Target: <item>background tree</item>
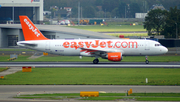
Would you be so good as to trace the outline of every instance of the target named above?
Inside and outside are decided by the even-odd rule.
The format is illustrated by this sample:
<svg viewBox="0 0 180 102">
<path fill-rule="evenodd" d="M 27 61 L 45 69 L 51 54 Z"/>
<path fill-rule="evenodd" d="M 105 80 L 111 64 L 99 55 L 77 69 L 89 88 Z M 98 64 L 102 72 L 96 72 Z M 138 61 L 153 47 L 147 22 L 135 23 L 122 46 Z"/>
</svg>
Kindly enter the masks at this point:
<svg viewBox="0 0 180 102">
<path fill-rule="evenodd" d="M 78 17 L 78 12 L 77 14 L 78 10 L 78 7 L 74 7 L 71 12 L 72 12 L 72 13 L 71 17 L 76 18 Z"/>
<path fill-rule="evenodd" d="M 55 12 L 58 10 L 54 8 L 52 8 L 51 11 L 51 17 L 54 18 L 55 16 Z"/>
<path fill-rule="evenodd" d="M 155 9 L 150 11 L 149 12 L 145 18 L 144 27 L 148 32 L 149 35 L 155 34 L 156 35 L 160 35 L 160 31 L 161 33 L 164 29 L 165 24 L 166 26 L 166 21 L 168 13 L 168 11 L 159 9 Z"/>
<path fill-rule="evenodd" d="M 95 5 L 97 6 L 101 6 L 102 5 L 104 0 L 95 0 Z"/>
<path fill-rule="evenodd" d="M 132 3 L 130 6 L 131 14 L 131 18 L 135 18 L 135 13 L 140 13 L 141 12 L 140 7 L 137 3 Z"/>
<path fill-rule="evenodd" d="M 119 4 L 118 9 L 119 13 L 118 11 L 118 17 L 121 18 L 125 18 L 125 7 L 127 11 L 127 7 L 126 3 L 123 2 Z"/>
<path fill-rule="evenodd" d="M 106 11 L 107 12 L 111 12 L 114 8 L 118 7 L 119 1 L 120 0 L 104 0 L 103 5 L 102 3 L 102 8 L 105 13 L 105 9 Z"/>
<path fill-rule="evenodd" d="M 111 14 L 112 18 L 115 18 L 119 16 L 119 14 L 118 7 L 116 8 L 113 10 L 112 10 Z"/>
<path fill-rule="evenodd" d="M 169 11 L 158 9 L 152 10 L 149 12 L 147 17 L 145 18 L 144 27 L 148 32 L 149 35 L 154 34 L 159 35 L 163 35 L 167 38 L 176 38 L 176 30 L 178 31 L 177 33 L 177 37 L 180 36 L 179 31 L 180 33 L 180 11 L 177 7 L 177 5 L 175 8 L 171 7 Z M 176 28 L 177 26 L 177 30 Z"/>
<path fill-rule="evenodd" d="M 78 13 L 77 11 L 78 3 L 79 2 L 81 3 L 82 9 L 86 9 L 87 6 L 92 7 L 94 10 L 95 8 L 95 17 L 104 17 L 104 16 L 100 14 L 102 14 L 106 11 L 107 12 L 107 16 L 105 17 L 115 17 L 115 16 L 119 18 L 124 18 L 125 16 L 125 6 L 129 5 L 130 9 L 126 8 L 127 12 L 128 10 L 127 17 L 130 17 L 128 18 L 134 17 L 135 13 L 145 13 L 153 6 L 151 5 L 158 4 L 162 4 L 165 8 L 165 9 L 169 10 L 170 7 L 175 7 L 176 5 L 179 10 L 180 6 L 180 0 L 44 0 L 44 10 L 47 11 L 51 11 L 50 8 L 52 6 L 56 6 L 60 8 L 61 7 L 72 7 L 72 12 L 73 10 L 71 17 L 77 17 Z M 102 11 L 96 10 L 96 6 L 102 6 Z M 88 13 L 84 13 L 83 11 L 83 16 L 87 17 Z M 100 12 L 99 16 L 97 16 L 98 14 L 98 12 Z M 110 13 L 112 14 L 109 14 Z"/>
<path fill-rule="evenodd" d="M 94 18 L 95 17 L 96 9 L 92 6 L 87 6 L 83 8 L 83 17 L 88 18 Z"/>
<path fill-rule="evenodd" d="M 171 8 L 173 7 L 171 7 L 168 14 L 166 21 L 166 25 L 164 27 L 164 31 L 162 31 L 162 35 L 165 35 L 166 38 L 176 38 L 176 25 L 177 27 L 178 33 L 177 31 L 179 37 L 180 23 L 180 10 L 178 9 L 176 8 L 178 7 Z"/>
</svg>

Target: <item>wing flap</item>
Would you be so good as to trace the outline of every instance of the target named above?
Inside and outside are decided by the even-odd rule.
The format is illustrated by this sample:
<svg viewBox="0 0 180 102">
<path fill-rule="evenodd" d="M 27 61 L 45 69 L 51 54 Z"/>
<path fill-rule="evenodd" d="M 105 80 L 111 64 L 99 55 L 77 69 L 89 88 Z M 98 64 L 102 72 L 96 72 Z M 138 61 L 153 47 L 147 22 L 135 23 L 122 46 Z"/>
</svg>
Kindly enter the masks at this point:
<svg viewBox="0 0 180 102">
<path fill-rule="evenodd" d="M 79 48 L 82 50 L 80 52 L 90 53 L 91 54 L 100 55 L 105 54 L 111 52 L 123 52 L 119 50 L 105 49 L 97 49 L 83 48 Z"/>
</svg>

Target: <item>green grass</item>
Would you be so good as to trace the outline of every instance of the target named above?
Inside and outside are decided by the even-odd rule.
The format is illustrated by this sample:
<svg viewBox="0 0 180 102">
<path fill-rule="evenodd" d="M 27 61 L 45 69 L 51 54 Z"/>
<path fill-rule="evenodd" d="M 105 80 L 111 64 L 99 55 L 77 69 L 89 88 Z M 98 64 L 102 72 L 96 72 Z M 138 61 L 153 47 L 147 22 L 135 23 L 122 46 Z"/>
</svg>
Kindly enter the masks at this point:
<svg viewBox="0 0 180 102">
<path fill-rule="evenodd" d="M 9 68 L 0 68 L 0 72 L 1 72 L 8 69 Z"/>
<path fill-rule="evenodd" d="M 31 57 L 27 55 L 18 55 L 18 58 L 15 60 L 12 61 L 24 61 L 22 62 L 27 61 L 34 61 L 27 58 Z M 0 58 L 0 62 L 11 62 L 7 60 L 10 58 L 10 55 L 1 55 Z"/>
<path fill-rule="evenodd" d="M 69 98 L 73 99 L 88 100 L 94 100 L 98 101 L 97 100 L 101 101 L 116 100 L 122 100 L 120 99 L 127 100 L 132 99 L 138 101 L 180 101 L 180 93 L 145 93 L 147 94 L 143 93 L 134 93 L 129 96 L 125 96 L 125 93 L 101 93 L 100 92 L 99 97 L 88 97 L 85 98 L 81 97 L 80 99 L 80 94 L 78 93 L 56 93 L 52 94 L 41 94 L 25 95 L 21 95 L 13 98 L 33 99 L 49 99 L 47 100 L 51 99 L 56 100 L 67 99 L 71 99 Z"/>
<path fill-rule="evenodd" d="M 110 33 L 106 34 L 109 35 L 119 37 L 119 35 L 130 36 L 148 36 L 148 34 L 146 33 Z"/>
<path fill-rule="evenodd" d="M 180 69 L 170 68 L 172 69 L 164 68 L 114 68 L 34 68 L 33 67 L 32 72 L 22 72 L 20 71 L 14 74 L 9 75 L 5 76 L 5 80 L 0 80 L 0 85 L 55 85 L 105 85 L 180 85 Z M 148 78 L 149 82 L 150 83 L 146 84 L 145 79 Z"/>
<path fill-rule="evenodd" d="M 89 97 L 91 98 L 81 99 L 84 100 L 95 100 L 93 101 L 98 100 L 96 101 L 100 100 L 104 101 L 102 100 L 108 100 L 106 101 L 111 100 L 109 101 L 113 100 L 117 100 L 121 99 L 126 100 L 132 99 L 138 101 L 180 101 L 180 97 Z"/>
<path fill-rule="evenodd" d="M 79 56 L 57 56 L 59 55 L 55 56 L 45 56 L 35 59 L 27 59 L 31 56 L 23 55 L 19 55 L 17 59 L 12 61 L 15 62 L 30 62 L 28 61 L 33 62 L 68 62 L 66 61 L 75 62 L 92 62 L 94 58 L 95 57 L 84 57 L 81 59 L 80 60 Z M 170 55 L 169 56 L 165 55 L 163 56 L 149 56 L 148 59 L 150 62 L 179 62 L 180 60 L 180 56 Z M 144 62 L 145 60 L 145 56 L 123 56 L 123 58 L 122 62 Z M 0 58 L 0 62 L 11 62 L 6 59 L 8 59 L 11 57 L 8 55 L 1 55 Z M 106 59 L 99 58 L 100 62 L 108 62 L 108 60 Z M 120 62 L 119 62 L 117 63 L 122 63 Z"/>
<path fill-rule="evenodd" d="M 100 100 L 103 101 L 109 101 L 121 99 L 124 97 L 88 97 L 90 98 L 79 99 L 82 100 L 87 100 L 100 101 Z"/>
<path fill-rule="evenodd" d="M 83 26 L 71 26 L 69 27 L 80 29 L 91 31 L 98 32 L 119 32 L 124 31 L 122 32 L 126 31 L 124 32 L 133 31 L 146 31 L 143 27 L 143 25 L 138 25 L 134 26 L 128 25 L 120 25 L 122 26 L 118 25 L 113 25 L 105 26 L 107 25 L 102 26 L 96 25 L 87 25 Z"/>
<path fill-rule="evenodd" d="M 4 48 L 1 48 L 0 51 L 33 51 L 35 50 L 27 49 L 20 49 L 16 48 L 12 49 L 14 48 L 8 48 L 10 49 L 6 48 L 8 49 Z"/>
<path fill-rule="evenodd" d="M 163 97 L 179 97 L 180 95 L 180 93 L 133 93 L 129 96 L 150 96 Z"/>
<path fill-rule="evenodd" d="M 137 101 L 180 101 L 180 97 L 136 97 Z"/>
<path fill-rule="evenodd" d="M 20 95 L 23 96 L 34 96 L 32 97 L 37 96 L 35 97 L 39 96 L 37 97 L 42 96 L 79 96 L 81 94 L 79 93 L 54 93 L 52 94 L 40 94 L 26 95 Z"/>
<path fill-rule="evenodd" d="M 129 25 L 135 23 L 135 22 L 130 22 L 126 21 L 122 22 L 114 22 L 116 21 L 112 22 L 113 21 L 109 22 L 105 22 L 109 25 Z M 143 22 L 136 22 L 137 23 L 140 25 L 143 25 Z"/>
</svg>

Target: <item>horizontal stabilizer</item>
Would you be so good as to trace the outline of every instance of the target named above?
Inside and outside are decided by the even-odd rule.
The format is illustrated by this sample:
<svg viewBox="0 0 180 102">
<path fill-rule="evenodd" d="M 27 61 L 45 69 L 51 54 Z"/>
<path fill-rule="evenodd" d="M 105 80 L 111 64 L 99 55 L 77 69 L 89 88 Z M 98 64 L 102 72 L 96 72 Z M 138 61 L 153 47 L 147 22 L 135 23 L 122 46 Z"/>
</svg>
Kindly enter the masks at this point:
<svg viewBox="0 0 180 102">
<path fill-rule="evenodd" d="M 26 46 L 32 47 L 36 47 L 37 45 L 38 44 L 26 43 L 19 43 L 17 44 L 25 47 Z"/>
</svg>

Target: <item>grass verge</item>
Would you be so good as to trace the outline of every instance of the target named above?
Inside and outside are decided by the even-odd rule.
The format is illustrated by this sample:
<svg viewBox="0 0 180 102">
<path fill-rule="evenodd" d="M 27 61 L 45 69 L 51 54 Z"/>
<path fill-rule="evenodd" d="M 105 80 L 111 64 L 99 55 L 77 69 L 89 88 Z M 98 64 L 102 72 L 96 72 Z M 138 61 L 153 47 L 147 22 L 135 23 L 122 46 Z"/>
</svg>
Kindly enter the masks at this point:
<svg viewBox="0 0 180 102">
<path fill-rule="evenodd" d="M 180 69 L 178 68 L 34 68 L 33 67 L 32 72 L 22 72 L 20 71 L 16 73 L 9 75 L 5 76 L 5 80 L 0 80 L 0 85 L 176 85 L 180 85 Z M 146 83 L 145 79 L 148 78 L 148 83 L 146 84 Z"/>
<path fill-rule="evenodd" d="M 28 49 L 22 48 L 24 49 L 14 48 L 15 49 L 11 48 L 1 48 L 0 51 L 15 51 L 13 52 L 20 51 L 33 51 L 35 50 Z"/>
<path fill-rule="evenodd" d="M 123 32 L 121 31 L 126 32 L 127 32 L 131 31 L 129 32 L 134 31 L 146 31 L 143 27 L 143 25 L 138 25 L 134 26 L 130 25 L 111 25 L 107 26 L 103 25 L 105 26 L 93 25 L 86 25 L 88 26 L 84 25 L 86 26 L 71 26 L 69 27 L 80 29 L 91 31 L 98 32 Z"/>
<path fill-rule="evenodd" d="M 0 68 L 0 72 L 7 70 L 9 68 Z"/>
<path fill-rule="evenodd" d="M 106 35 L 116 36 L 114 37 L 119 37 L 119 35 L 130 36 L 148 36 L 148 34 L 146 33 L 109 33 Z"/>
<path fill-rule="evenodd" d="M 101 93 L 100 92 L 99 97 L 80 97 L 80 94 L 78 93 L 56 93 L 52 94 L 42 94 L 26 95 L 21 95 L 13 98 L 33 99 L 52 99 L 56 100 L 67 99 L 74 99 L 78 100 L 76 99 L 83 100 L 94 100 L 98 101 L 97 100 L 101 101 L 116 100 L 129 100 L 146 101 L 180 101 L 180 93 L 134 93 L 129 96 L 124 96 L 127 94 L 123 93 Z"/>
<path fill-rule="evenodd" d="M 180 97 L 136 97 L 137 101 L 180 101 Z"/>
<path fill-rule="evenodd" d="M 92 62 L 94 59 L 94 57 L 84 57 L 81 59 L 80 60 L 79 56 L 45 56 L 35 59 L 27 59 L 31 56 L 23 55 L 19 55 L 17 59 L 12 61 L 15 62 L 30 62 L 28 61 L 33 62 L 68 62 L 66 61 L 73 62 Z M 169 55 L 170 56 L 164 55 L 166 56 L 149 56 L 148 59 L 150 62 L 178 62 L 180 61 L 179 56 Z M 123 58 L 122 62 L 144 62 L 145 61 L 145 57 L 143 56 L 123 56 Z M 0 58 L 0 62 L 8 62 L 10 61 L 6 60 L 10 58 L 9 55 L 1 55 Z M 100 62 L 108 62 L 108 60 L 106 59 L 99 58 Z M 121 62 L 117 62 L 120 63 L 121 63 Z"/>
</svg>

